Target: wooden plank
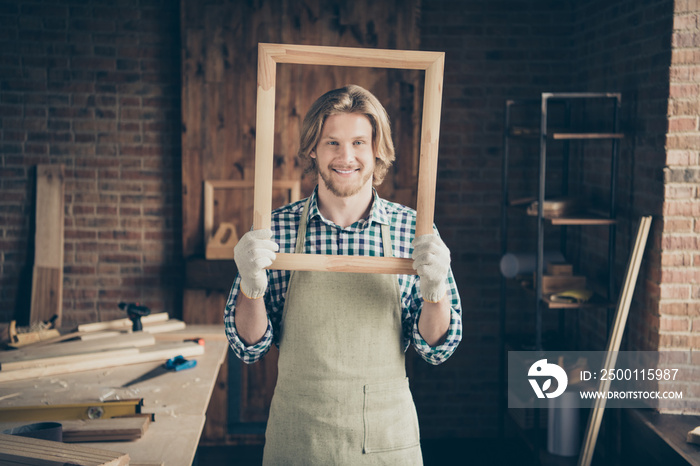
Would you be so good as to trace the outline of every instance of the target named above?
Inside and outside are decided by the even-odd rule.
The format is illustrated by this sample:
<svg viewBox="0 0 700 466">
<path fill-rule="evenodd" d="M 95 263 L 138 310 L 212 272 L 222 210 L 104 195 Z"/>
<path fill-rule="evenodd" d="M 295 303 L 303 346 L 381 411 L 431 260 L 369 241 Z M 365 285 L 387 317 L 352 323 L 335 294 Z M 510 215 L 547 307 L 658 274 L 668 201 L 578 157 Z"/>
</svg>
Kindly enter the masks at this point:
<svg viewBox="0 0 700 466">
<path fill-rule="evenodd" d="M 161 343 L 145 348 L 141 348 L 138 354 L 115 357 L 102 357 L 98 354 L 94 354 L 94 358 L 78 362 L 63 364 L 58 364 L 42 367 L 0 372 L 0 382 L 4 382 L 57 375 L 125 365 L 164 360 L 180 355 L 188 357 L 204 354 L 204 346 L 187 342 L 189 343 Z"/>
<path fill-rule="evenodd" d="M 151 323 L 143 326 L 143 332 L 152 334 L 169 332 L 179 330 L 186 328 L 186 324 L 178 319 L 171 319 L 167 321 L 160 323 Z"/>
<path fill-rule="evenodd" d="M 19 361 L 4 362 L 0 363 L 0 371 L 6 371 L 42 367 L 53 364 L 68 364 L 94 359 L 96 354 L 100 357 L 116 357 L 128 355 L 139 354 L 138 348 L 125 348 L 116 350 L 105 350 L 94 353 L 77 354 L 61 356 L 55 356 L 51 354 L 45 357 L 36 357 Z"/>
<path fill-rule="evenodd" d="M 57 314 L 55 324 L 58 328 L 61 324 L 64 251 L 64 165 L 37 165 L 35 252 L 33 284 L 32 291 L 30 318 L 31 323 L 47 321 Z"/>
<path fill-rule="evenodd" d="M 333 255 L 308 254 L 277 253 L 275 261 L 269 269 L 316 271 L 325 271 L 355 273 L 402 274 L 413 275 L 417 274 L 413 268 L 413 261 L 407 258 L 365 256 Z"/>
<path fill-rule="evenodd" d="M 63 442 L 68 443 L 106 441 L 121 441 L 136 440 L 142 437 L 147 430 L 151 421 L 152 415 L 148 414 L 139 415 L 106 419 L 86 419 L 61 421 L 63 429 Z"/>
<path fill-rule="evenodd" d="M 39 357 L 46 357 L 50 355 L 57 356 L 61 356 L 99 351 L 109 349 L 113 349 L 135 347 L 142 347 L 154 345 L 156 341 L 153 335 L 147 333 L 140 332 L 131 334 L 125 334 L 115 337 L 106 338 L 92 341 L 73 341 L 38 347 L 29 347 L 11 351 L 0 351 L 0 362 L 19 361 Z"/>
<path fill-rule="evenodd" d="M 652 221 L 652 216 L 644 216 L 640 220 L 634 245 L 629 259 L 621 293 L 618 302 L 612 331 L 607 345 L 605 361 L 601 367 L 608 368 L 614 370 L 618 353 L 622 339 L 637 279 L 644 253 Z M 606 403 L 606 398 L 596 398 L 589 417 L 583 446 L 578 461 L 578 466 L 590 466 L 595 448 Z M 611 379 L 600 379 L 598 392 L 608 392 L 611 383 Z"/>
<path fill-rule="evenodd" d="M 305 45 L 273 44 L 260 44 L 266 51 L 266 55 L 276 63 L 282 63 L 312 65 L 358 67 L 369 68 L 391 68 L 413 70 L 427 70 L 434 65 L 437 52 L 432 52 L 405 50 L 397 50 L 351 47 L 336 47 Z M 259 78 L 264 83 L 271 83 L 272 68 L 265 66 Z"/>
<path fill-rule="evenodd" d="M 552 139 L 557 140 L 586 140 L 609 139 L 624 139 L 624 133 L 552 133 Z"/>
<path fill-rule="evenodd" d="M 132 327 L 132 320 L 127 318 L 108 321 L 91 323 L 78 325 L 77 331 L 82 332 L 93 332 L 107 330 L 120 330 L 127 329 Z M 161 313 L 152 314 L 142 317 L 141 320 L 142 324 L 147 324 L 166 321 L 169 319 L 169 315 L 166 311 Z"/>
<path fill-rule="evenodd" d="M 58 267 L 39 266 L 35 265 L 33 268 L 32 285 L 32 292 L 30 318 L 30 323 L 46 322 L 55 315 L 60 315 L 62 307 L 62 291 L 63 269 Z M 56 325 L 59 325 L 59 319 L 56 319 Z"/>
<path fill-rule="evenodd" d="M 129 465 L 130 459 L 128 454 L 78 445 L 70 445 L 52 441 L 17 436 L 4 434 L 0 434 L 0 459 L 6 464 L 11 461 L 20 464 L 47 465 L 115 466 Z"/>
</svg>

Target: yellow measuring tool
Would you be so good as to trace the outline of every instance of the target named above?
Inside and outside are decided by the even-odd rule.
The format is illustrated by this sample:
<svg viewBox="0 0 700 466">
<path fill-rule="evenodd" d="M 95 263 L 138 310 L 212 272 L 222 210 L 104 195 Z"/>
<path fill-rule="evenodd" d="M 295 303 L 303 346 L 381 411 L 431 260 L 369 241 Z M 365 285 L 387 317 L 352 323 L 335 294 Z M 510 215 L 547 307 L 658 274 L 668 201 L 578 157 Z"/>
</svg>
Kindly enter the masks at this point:
<svg viewBox="0 0 700 466">
<path fill-rule="evenodd" d="M 20 421 L 65 420 L 94 419 L 102 419 L 139 414 L 143 405 L 143 399 L 130 399 L 128 400 L 109 401 L 103 402 L 48 405 L 9 407 L 0 407 L 0 419 L 7 422 Z"/>
</svg>

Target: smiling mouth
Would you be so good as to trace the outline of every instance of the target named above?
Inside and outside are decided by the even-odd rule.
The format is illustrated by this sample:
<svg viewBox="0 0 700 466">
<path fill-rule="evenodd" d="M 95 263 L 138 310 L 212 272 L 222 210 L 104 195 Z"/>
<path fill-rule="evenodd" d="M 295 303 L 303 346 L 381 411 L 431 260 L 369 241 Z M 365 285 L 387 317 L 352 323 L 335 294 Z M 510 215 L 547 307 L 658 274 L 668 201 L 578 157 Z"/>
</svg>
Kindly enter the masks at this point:
<svg viewBox="0 0 700 466">
<path fill-rule="evenodd" d="M 342 175 L 348 175 L 360 170 L 359 169 L 341 169 L 333 168 L 335 169 L 331 169 L 335 172 Z"/>
</svg>

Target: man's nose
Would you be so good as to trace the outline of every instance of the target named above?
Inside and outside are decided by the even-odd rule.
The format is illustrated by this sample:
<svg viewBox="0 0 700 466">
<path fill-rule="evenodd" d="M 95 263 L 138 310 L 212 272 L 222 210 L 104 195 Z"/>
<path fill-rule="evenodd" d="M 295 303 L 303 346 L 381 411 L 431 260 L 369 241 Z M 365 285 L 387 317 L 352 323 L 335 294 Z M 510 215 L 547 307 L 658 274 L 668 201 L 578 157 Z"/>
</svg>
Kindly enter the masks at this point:
<svg viewBox="0 0 700 466">
<path fill-rule="evenodd" d="M 348 144 L 342 144 L 340 145 L 339 156 L 342 160 L 350 160 L 354 157 L 354 153 L 353 148 L 351 143 L 346 143 Z"/>
</svg>

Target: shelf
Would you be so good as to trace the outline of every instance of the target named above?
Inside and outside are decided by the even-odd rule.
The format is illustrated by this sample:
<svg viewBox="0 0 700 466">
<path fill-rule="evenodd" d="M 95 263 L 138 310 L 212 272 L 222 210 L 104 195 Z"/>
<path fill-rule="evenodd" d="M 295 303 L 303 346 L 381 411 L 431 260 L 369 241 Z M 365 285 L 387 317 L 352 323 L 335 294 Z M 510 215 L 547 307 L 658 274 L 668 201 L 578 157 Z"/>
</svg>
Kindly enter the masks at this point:
<svg viewBox="0 0 700 466">
<path fill-rule="evenodd" d="M 550 137 L 554 140 L 594 140 L 617 139 L 624 139 L 624 133 L 552 133 Z"/>
<path fill-rule="evenodd" d="M 542 298 L 543 303 L 545 303 L 548 309 L 582 309 L 593 308 L 614 307 L 612 303 L 611 303 L 600 295 L 594 294 L 589 301 L 582 303 L 577 303 L 555 302 L 547 297 Z"/>
<path fill-rule="evenodd" d="M 620 140 L 625 138 L 624 133 L 594 132 L 564 132 L 563 129 L 555 132 L 551 132 L 548 137 L 550 140 L 607 140 L 616 139 Z M 516 138 L 522 138 L 537 139 L 541 136 L 539 128 L 523 127 L 514 127 L 509 130 L 508 136 Z"/>
<path fill-rule="evenodd" d="M 583 214 L 569 217 L 551 217 L 546 215 L 544 216 L 550 223 L 552 225 L 608 225 L 616 224 L 618 220 L 603 217 L 592 214 Z"/>
<path fill-rule="evenodd" d="M 579 309 L 602 308 L 611 308 L 615 305 L 599 294 L 594 292 L 592 297 L 588 301 L 581 303 L 555 302 L 544 295 L 541 300 L 547 309 Z M 535 296 L 535 291 L 532 287 L 532 281 L 521 282 L 523 290 L 532 295 Z"/>
<path fill-rule="evenodd" d="M 563 216 L 556 216 L 549 214 L 545 211 L 543 218 L 548 221 L 550 225 L 558 226 L 577 225 L 583 226 L 592 225 L 612 225 L 617 223 L 617 220 L 609 218 L 595 212 L 584 212 L 575 214 L 571 214 Z M 509 202 L 508 209 L 512 213 L 530 217 L 537 218 L 537 216 L 528 214 L 526 210 L 529 204 L 535 200 L 534 198 L 524 198 Z"/>
<path fill-rule="evenodd" d="M 524 138 L 539 139 L 540 136 L 540 132 L 539 128 L 525 127 L 514 127 L 510 129 L 508 135 L 511 137 L 520 138 Z"/>
</svg>

